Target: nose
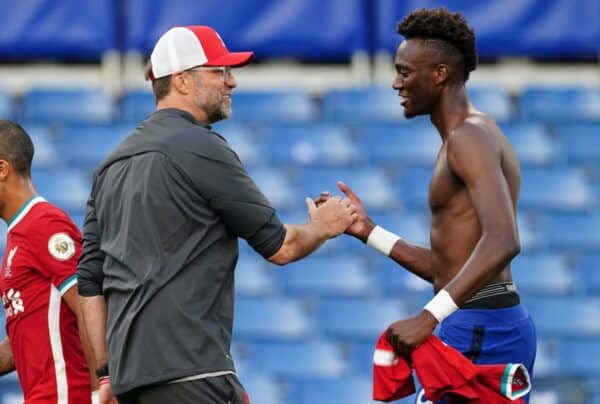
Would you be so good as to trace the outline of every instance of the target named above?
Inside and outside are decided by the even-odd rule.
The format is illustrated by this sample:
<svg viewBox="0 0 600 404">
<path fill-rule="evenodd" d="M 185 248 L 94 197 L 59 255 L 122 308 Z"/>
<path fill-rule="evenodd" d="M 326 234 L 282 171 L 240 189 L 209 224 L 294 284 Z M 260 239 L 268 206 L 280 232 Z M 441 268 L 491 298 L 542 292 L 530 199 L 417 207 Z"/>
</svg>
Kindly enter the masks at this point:
<svg viewBox="0 0 600 404">
<path fill-rule="evenodd" d="M 403 83 L 400 77 L 397 75 L 394 79 L 393 83 L 392 84 L 392 88 L 397 91 L 401 90 L 403 86 Z"/>
<path fill-rule="evenodd" d="M 224 82 L 229 88 L 233 88 L 237 87 L 237 82 L 233 74 L 233 72 L 231 72 L 231 73 L 224 76 Z"/>
</svg>

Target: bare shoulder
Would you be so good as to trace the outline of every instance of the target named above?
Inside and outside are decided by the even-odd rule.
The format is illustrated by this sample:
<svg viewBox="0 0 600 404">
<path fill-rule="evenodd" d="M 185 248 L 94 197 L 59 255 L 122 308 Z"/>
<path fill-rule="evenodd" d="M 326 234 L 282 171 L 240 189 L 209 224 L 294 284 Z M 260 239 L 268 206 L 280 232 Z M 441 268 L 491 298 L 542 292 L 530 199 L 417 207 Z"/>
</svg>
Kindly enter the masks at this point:
<svg viewBox="0 0 600 404">
<path fill-rule="evenodd" d="M 449 152 L 464 152 L 475 151 L 492 153 L 500 151 L 502 142 L 503 135 L 493 119 L 483 113 L 471 114 L 453 130 L 448 139 L 448 148 Z"/>
</svg>

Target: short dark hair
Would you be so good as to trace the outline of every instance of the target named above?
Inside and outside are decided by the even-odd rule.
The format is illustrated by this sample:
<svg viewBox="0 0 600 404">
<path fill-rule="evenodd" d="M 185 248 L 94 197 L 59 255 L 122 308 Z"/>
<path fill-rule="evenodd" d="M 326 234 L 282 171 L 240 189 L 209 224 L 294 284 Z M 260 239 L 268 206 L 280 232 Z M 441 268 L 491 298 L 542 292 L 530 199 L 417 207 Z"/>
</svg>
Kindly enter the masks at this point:
<svg viewBox="0 0 600 404">
<path fill-rule="evenodd" d="M 31 173 L 31 166 L 34 154 L 34 146 L 30 137 L 27 133 L 18 123 L 8 120 L 0 120 L 0 157 L 9 161 L 20 175 L 24 177 L 30 177 Z"/>
<path fill-rule="evenodd" d="M 413 12 L 403 19 L 397 26 L 397 32 L 407 39 L 417 38 L 426 40 L 433 40 L 429 44 L 435 47 L 439 50 L 450 55 L 459 55 L 463 70 L 463 75 L 464 81 L 468 80 L 470 72 L 476 69 L 478 58 L 475 42 L 475 35 L 474 31 L 468 24 L 464 17 L 459 13 L 450 13 L 444 6 L 436 9 L 421 9 Z"/>
<path fill-rule="evenodd" d="M 145 81 L 152 80 L 152 87 L 155 98 L 157 102 L 167 96 L 170 91 L 171 75 L 157 79 L 151 80 L 152 72 L 152 68 L 151 61 L 148 61 L 144 74 Z"/>
</svg>

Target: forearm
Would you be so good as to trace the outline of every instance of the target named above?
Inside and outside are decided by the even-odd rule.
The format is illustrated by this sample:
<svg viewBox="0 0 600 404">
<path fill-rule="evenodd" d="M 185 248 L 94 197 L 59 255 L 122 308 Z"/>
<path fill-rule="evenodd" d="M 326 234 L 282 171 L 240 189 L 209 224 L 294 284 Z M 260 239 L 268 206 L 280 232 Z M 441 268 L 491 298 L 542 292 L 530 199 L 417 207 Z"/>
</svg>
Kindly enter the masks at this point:
<svg viewBox="0 0 600 404">
<path fill-rule="evenodd" d="M 104 296 L 98 295 L 96 296 L 86 297 L 82 296 L 80 299 L 81 308 L 81 312 L 83 320 L 83 326 L 87 335 L 95 361 L 95 366 L 94 370 L 107 364 L 108 360 L 106 337 L 106 305 Z"/>
<path fill-rule="evenodd" d="M 96 375 L 95 371 L 97 367 L 94 352 L 87 331 L 84 321 L 83 317 L 80 312 L 80 314 L 78 317 L 78 323 L 80 338 L 84 354 L 90 373 L 90 383 L 93 391 L 98 389 L 98 379 Z"/>
<path fill-rule="evenodd" d="M 12 350 L 8 337 L 5 337 L 0 343 L 0 376 L 11 372 L 15 370 L 15 366 L 14 361 Z"/>
<path fill-rule="evenodd" d="M 284 265 L 302 258 L 310 254 L 322 245 L 329 237 L 329 235 L 324 227 L 314 222 L 310 222 L 302 225 L 294 225 L 286 224 L 286 235 L 283 243 L 279 250 L 273 255 L 268 260 L 279 265 Z"/>
<path fill-rule="evenodd" d="M 412 244 L 404 240 L 400 239 L 394 245 L 390 253 L 389 257 L 394 261 L 412 273 L 428 282 L 433 283 L 433 275 L 431 253 L 430 249 Z"/>
<path fill-rule="evenodd" d="M 431 253 L 430 249 L 412 244 L 401 238 L 397 235 L 379 226 L 374 225 L 369 219 L 368 226 L 365 226 L 364 234 L 354 236 L 381 253 L 388 256 L 394 261 L 408 270 L 412 273 L 429 282 L 433 283 L 433 277 Z"/>
</svg>

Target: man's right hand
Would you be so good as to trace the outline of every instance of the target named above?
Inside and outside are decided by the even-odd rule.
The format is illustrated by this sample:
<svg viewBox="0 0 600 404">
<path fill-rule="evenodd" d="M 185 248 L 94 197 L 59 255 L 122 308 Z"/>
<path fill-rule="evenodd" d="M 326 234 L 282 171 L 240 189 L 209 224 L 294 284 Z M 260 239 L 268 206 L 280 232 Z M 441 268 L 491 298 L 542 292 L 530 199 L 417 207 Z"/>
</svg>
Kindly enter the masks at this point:
<svg viewBox="0 0 600 404">
<path fill-rule="evenodd" d="M 308 207 L 308 213 L 311 222 L 317 224 L 322 227 L 328 238 L 337 236 L 346 230 L 356 219 L 357 215 L 350 199 L 346 198 L 343 199 L 338 196 L 329 198 L 317 206 L 311 198 L 306 198 L 306 202 Z"/>
<path fill-rule="evenodd" d="M 356 210 L 356 221 L 345 230 L 346 234 L 353 236 L 365 242 L 375 225 L 368 216 L 364 207 L 359 197 L 354 193 L 350 187 L 341 181 L 338 181 L 337 185 L 340 189 L 352 203 Z M 331 198 L 330 192 L 324 190 L 315 201 L 318 207 L 319 206 Z"/>
</svg>

